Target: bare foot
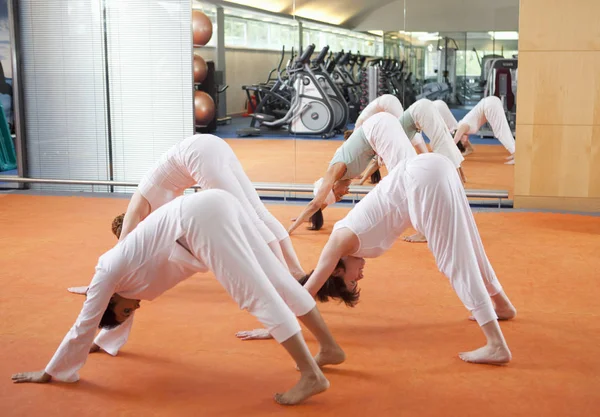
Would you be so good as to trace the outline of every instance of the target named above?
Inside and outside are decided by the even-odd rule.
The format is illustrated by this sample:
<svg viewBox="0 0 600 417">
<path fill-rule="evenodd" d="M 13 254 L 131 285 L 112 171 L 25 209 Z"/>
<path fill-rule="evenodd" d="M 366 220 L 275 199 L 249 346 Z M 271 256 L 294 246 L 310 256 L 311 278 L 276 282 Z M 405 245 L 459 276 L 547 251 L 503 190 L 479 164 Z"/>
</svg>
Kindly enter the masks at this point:
<svg viewBox="0 0 600 417">
<path fill-rule="evenodd" d="M 85 295 L 86 295 L 88 288 L 88 286 L 81 286 L 79 287 L 71 287 L 67 289 L 70 292 L 74 294 Z"/>
<path fill-rule="evenodd" d="M 322 350 L 318 352 L 314 359 L 319 367 L 322 367 L 328 365 L 337 365 L 342 363 L 346 360 L 346 355 L 342 349 L 338 347 L 336 350 Z"/>
<path fill-rule="evenodd" d="M 407 242 L 416 243 L 427 242 L 427 241 L 426 237 L 422 234 L 420 233 L 416 233 L 416 234 L 409 236 L 404 237 L 403 240 Z"/>
<path fill-rule="evenodd" d="M 318 374 L 303 375 L 296 385 L 285 393 L 279 393 L 275 394 L 274 398 L 277 403 L 281 405 L 296 405 L 310 397 L 325 391 L 329 388 L 330 383 L 320 371 Z"/>
<path fill-rule="evenodd" d="M 481 364 L 486 364 L 499 365 L 508 363 L 512 358 L 510 350 L 505 346 L 493 346 L 488 345 L 472 351 L 459 353 L 459 357 L 466 362 Z"/>
</svg>

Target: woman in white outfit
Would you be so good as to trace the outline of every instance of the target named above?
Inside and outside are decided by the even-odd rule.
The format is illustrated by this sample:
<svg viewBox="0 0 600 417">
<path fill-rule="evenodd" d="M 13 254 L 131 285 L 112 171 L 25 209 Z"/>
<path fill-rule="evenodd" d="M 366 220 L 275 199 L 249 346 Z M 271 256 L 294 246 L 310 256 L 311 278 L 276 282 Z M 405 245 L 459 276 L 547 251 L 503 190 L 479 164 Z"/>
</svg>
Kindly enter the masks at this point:
<svg viewBox="0 0 600 417">
<path fill-rule="evenodd" d="M 166 203 L 183 194 L 186 189 L 197 184 L 203 189 L 221 189 L 227 191 L 236 197 L 247 211 L 265 241 L 281 261 L 287 266 L 294 277 L 298 278 L 305 275 L 295 252 L 290 238 L 284 227 L 267 209 L 260 199 L 232 149 L 224 140 L 209 134 L 198 134 L 185 139 L 169 149 L 144 176 L 131 199 L 126 212 L 120 240 L 124 239 L 138 224 L 152 212 Z M 68 290 L 78 294 L 85 294 L 87 287 L 73 287 Z"/>
<path fill-rule="evenodd" d="M 354 304 L 359 294 L 357 282 L 363 277 L 364 258 L 377 258 L 389 249 L 405 229 L 411 225 L 428 236 L 430 249 L 435 257 L 439 270 L 444 273 L 466 308 L 471 311 L 486 337 L 487 343 L 484 347 L 468 352 L 461 353 L 460 358 L 468 362 L 499 364 L 509 362 L 511 355 L 498 323 L 498 319 L 510 319 L 516 315 L 516 311 L 505 294 L 486 255 L 465 193 L 460 180 L 450 161 L 442 156 L 430 153 L 420 155 L 400 163 L 363 199 L 353 208 L 345 218 L 338 222 L 321 254 L 317 267 L 307 279 L 303 280 L 306 289 L 321 300 L 325 300 L 329 297 L 338 298 L 350 305 Z M 242 338 L 263 338 L 266 331 L 250 331 L 237 334 Z"/>
<path fill-rule="evenodd" d="M 450 132 L 455 132 L 458 127 L 458 123 L 456 119 L 450 110 L 447 104 L 442 100 L 434 100 L 433 104 L 445 123 Z"/>
<path fill-rule="evenodd" d="M 510 153 L 509 160 L 506 164 L 510 165 L 514 164 L 515 145 L 515 140 L 505 115 L 501 100 L 495 96 L 490 96 L 483 99 L 468 113 L 458 123 L 454 136 L 455 144 L 460 140 L 465 148 L 465 155 L 472 153 L 473 149 L 468 139 L 468 135 L 472 134 L 476 134 L 485 123 L 489 123 L 495 136 Z"/>
<path fill-rule="evenodd" d="M 365 170 L 375 155 L 379 155 L 387 167 L 391 169 L 404 159 L 417 155 L 401 127 L 398 119 L 389 113 L 381 112 L 368 118 L 336 151 L 323 178 L 323 181 L 316 195 L 295 220 L 288 230 L 290 234 L 323 207 L 328 196 L 333 190 L 334 196 L 338 201 L 343 195 L 348 193 L 348 181 L 359 177 Z"/>
<path fill-rule="evenodd" d="M 424 132 L 430 139 L 433 152 L 442 154 L 448 158 L 455 166 L 458 171 L 463 182 L 467 182 L 461 166 L 464 159 L 460 152 L 455 145 L 449 132 L 441 116 L 432 102 L 426 99 L 421 99 L 414 103 L 399 116 L 400 123 L 409 140 L 422 153 L 429 152 L 420 132 Z M 375 110 L 388 111 L 384 104 L 379 102 L 381 97 L 372 102 L 369 106 L 373 105 L 369 113 L 373 113 Z M 377 161 L 373 161 L 369 166 L 365 175 L 368 176 L 379 169 Z M 365 110 L 369 110 L 368 106 Z"/>
<path fill-rule="evenodd" d="M 281 404 L 296 404 L 327 389 L 329 383 L 318 367 L 328 364 L 341 363 L 345 357 L 323 321 L 310 294 L 294 279 L 269 249 L 239 200 L 223 190 L 208 190 L 200 193 L 179 197 L 153 212 L 113 248 L 100 257 L 82 309 L 75 323 L 44 370 L 12 375 L 13 382 L 48 382 L 53 379 L 65 382 L 76 382 L 79 378 L 78 371 L 84 364 L 90 351 L 97 345 L 114 355 L 127 339 L 134 312 L 140 305 L 140 300 L 152 300 L 197 272 L 212 271 L 217 279 L 241 308 L 247 310 L 259 320 L 294 359 L 301 373 L 299 383 L 288 391 L 274 397 Z M 296 316 L 300 319 L 319 340 L 322 348 L 316 358 L 312 357 L 305 343 Z M 95 334 L 98 327 L 104 328 L 94 342 Z"/>
<path fill-rule="evenodd" d="M 380 96 L 371 102 L 360 114 L 355 123 L 355 129 L 359 128 L 368 118 L 379 112 L 386 112 L 400 118 L 404 111 L 402 104 L 396 96 L 389 94 Z"/>
</svg>

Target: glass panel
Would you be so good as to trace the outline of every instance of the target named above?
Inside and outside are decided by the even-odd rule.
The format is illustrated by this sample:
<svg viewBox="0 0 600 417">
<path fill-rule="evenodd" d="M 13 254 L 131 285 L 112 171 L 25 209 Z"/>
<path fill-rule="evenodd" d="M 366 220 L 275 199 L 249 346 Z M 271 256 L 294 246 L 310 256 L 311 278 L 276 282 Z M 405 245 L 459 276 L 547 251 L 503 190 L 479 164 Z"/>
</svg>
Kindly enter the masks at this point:
<svg viewBox="0 0 600 417">
<path fill-rule="evenodd" d="M 0 175 L 17 176 L 16 142 L 14 135 L 15 131 L 14 127 L 13 106 L 12 69 L 12 63 L 11 36 L 9 28 L 9 21 L 7 1 L 0 1 L 0 101 L 5 121 L 0 117 L 0 123 L 6 123 L 5 128 L 0 129 L 2 133 L 0 137 L 1 144 L 0 149 Z"/>
</svg>

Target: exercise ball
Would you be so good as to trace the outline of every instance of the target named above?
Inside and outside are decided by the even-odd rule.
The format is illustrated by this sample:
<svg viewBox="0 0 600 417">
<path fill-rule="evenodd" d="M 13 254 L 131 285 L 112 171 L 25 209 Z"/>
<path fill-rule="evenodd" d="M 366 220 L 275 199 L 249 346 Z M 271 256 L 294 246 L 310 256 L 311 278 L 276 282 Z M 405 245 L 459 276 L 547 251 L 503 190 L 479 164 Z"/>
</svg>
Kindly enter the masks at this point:
<svg viewBox="0 0 600 417">
<path fill-rule="evenodd" d="M 192 17 L 193 41 L 194 45 L 204 46 L 209 42 L 212 36 L 212 32 L 213 30 L 211 21 L 206 14 L 199 10 L 193 10 Z"/>
<path fill-rule="evenodd" d="M 199 55 L 194 54 L 193 66 L 194 80 L 195 83 L 202 83 L 206 79 L 208 71 L 208 67 L 204 59 Z"/>
<path fill-rule="evenodd" d="M 214 119 L 215 115 L 215 104 L 211 96 L 205 92 L 200 91 L 196 91 L 194 97 L 194 108 L 195 120 L 197 125 L 207 125 Z"/>
</svg>

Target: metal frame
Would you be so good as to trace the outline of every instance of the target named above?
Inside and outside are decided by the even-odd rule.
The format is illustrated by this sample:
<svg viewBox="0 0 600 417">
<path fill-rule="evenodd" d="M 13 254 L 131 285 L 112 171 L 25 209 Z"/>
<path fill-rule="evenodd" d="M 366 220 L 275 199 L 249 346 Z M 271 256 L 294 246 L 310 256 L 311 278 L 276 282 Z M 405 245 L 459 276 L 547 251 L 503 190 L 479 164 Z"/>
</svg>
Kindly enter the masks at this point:
<svg viewBox="0 0 600 417">
<path fill-rule="evenodd" d="M 94 180 L 72 180 L 50 179 L 26 178 L 7 177 L 0 179 L 3 182 L 28 183 L 53 184 L 74 185 L 91 185 L 94 193 L 93 185 L 116 187 L 114 186 L 133 187 L 138 187 L 138 182 Z M 270 183 L 254 182 L 252 186 L 258 191 L 282 192 L 284 201 L 298 198 L 297 193 L 312 193 L 314 189 L 313 184 L 279 183 Z M 502 190 L 486 190 L 464 189 L 468 198 L 498 199 L 498 208 L 501 208 L 503 200 L 508 200 L 509 195 L 508 191 Z M 353 204 L 360 200 L 359 196 L 368 194 L 374 187 L 372 186 L 349 186 L 349 198 L 345 198 L 344 201 L 352 201 Z M 195 191 L 201 190 L 201 186 L 194 186 L 189 188 Z"/>
<path fill-rule="evenodd" d="M 25 143 L 26 131 L 24 121 L 24 107 L 21 99 L 22 95 L 20 55 L 20 39 L 18 35 L 19 22 L 18 18 L 17 7 L 18 0 L 8 0 L 8 15 L 10 39 L 12 67 L 13 103 L 13 114 L 16 136 L 17 172 L 19 177 L 25 176 L 27 172 L 27 161 Z M 19 182 L 19 188 L 24 187 Z"/>
</svg>

